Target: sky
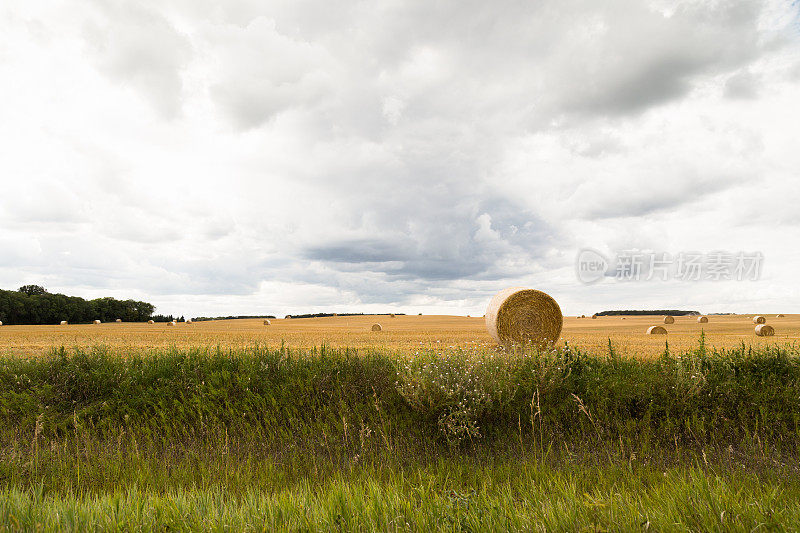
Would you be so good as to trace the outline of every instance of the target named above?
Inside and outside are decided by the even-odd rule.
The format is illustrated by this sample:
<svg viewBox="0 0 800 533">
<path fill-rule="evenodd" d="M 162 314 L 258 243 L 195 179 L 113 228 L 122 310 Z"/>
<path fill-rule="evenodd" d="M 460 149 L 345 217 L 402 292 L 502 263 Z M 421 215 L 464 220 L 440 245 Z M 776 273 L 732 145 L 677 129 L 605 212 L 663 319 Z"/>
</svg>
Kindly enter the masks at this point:
<svg viewBox="0 0 800 533">
<path fill-rule="evenodd" d="M 800 105 L 800 4 L 768 0 L 708 1 L 357 1 L 259 0 L 13 1 L 0 4 L 0 289 L 34 283 L 71 295 L 143 299 L 155 304 L 159 313 L 193 316 L 319 312 L 392 312 L 481 315 L 492 294 L 508 286 L 533 287 L 552 294 L 567 315 L 614 309 L 691 309 L 703 312 L 800 312 Z M 714 255 L 760 257 L 756 279 L 679 276 L 678 257 L 702 257 L 705 265 Z M 608 271 L 594 283 L 581 282 L 576 259 L 585 248 L 608 260 Z M 652 255 L 670 258 L 676 272 L 646 280 Z M 643 258 L 643 276 L 627 276 L 621 265 Z"/>
</svg>

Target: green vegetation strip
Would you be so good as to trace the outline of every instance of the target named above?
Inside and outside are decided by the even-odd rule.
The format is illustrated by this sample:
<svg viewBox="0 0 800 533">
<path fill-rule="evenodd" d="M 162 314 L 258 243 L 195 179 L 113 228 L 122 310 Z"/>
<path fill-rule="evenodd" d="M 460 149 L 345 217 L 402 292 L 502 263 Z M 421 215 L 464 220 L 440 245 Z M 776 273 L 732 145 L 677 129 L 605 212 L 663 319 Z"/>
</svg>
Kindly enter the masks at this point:
<svg viewBox="0 0 800 533">
<path fill-rule="evenodd" d="M 563 529 L 621 524 L 623 528 L 725 530 L 732 524 L 797 525 L 800 482 L 797 457 L 800 421 L 800 361 L 797 346 L 709 351 L 701 340 L 696 351 L 647 361 L 619 358 L 610 346 L 608 357 L 591 357 L 567 347 L 547 352 L 423 351 L 412 357 L 387 352 L 319 349 L 300 352 L 282 348 L 145 352 L 120 356 L 101 348 L 68 353 L 61 349 L 40 358 L 6 357 L 0 364 L 0 528 L 110 528 L 149 529 L 157 527 L 352 530 L 389 529 L 432 530 Z"/>
<path fill-rule="evenodd" d="M 512 531 L 649 531 L 790 531 L 800 529 L 800 484 L 777 481 L 767 485 L 752 475 L 738 474 L 721 475 L 695 468 L 661 470 L 621 467 L 549 468 L 527 463 L 494 467 L 450 460 L 410 474 L 401 472 L 386 480 L 364 475 L 341 477 L 320 483 L 307 481 L 274 492 L 254 488 L 235 496 L 222 487 L 174 490 L 163 492 L 133 488 L 86 496 L 51 494 L 38 487 L 25 491 L 0 488 L 0 530 L 147 530 L 286 531 Z"/>
</svg>

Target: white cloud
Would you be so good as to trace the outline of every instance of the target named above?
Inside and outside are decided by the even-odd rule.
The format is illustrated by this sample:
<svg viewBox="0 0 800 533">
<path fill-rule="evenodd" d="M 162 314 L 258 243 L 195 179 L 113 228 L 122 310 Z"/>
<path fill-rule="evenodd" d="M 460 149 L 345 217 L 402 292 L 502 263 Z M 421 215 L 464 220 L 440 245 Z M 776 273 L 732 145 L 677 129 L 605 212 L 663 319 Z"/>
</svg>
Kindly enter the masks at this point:
<svg viewBox="0 0 800 533">
<path fill-rule="evenodd" d="M 798 241 L 797 71 L 797 7 L 779 1 L 643 2 L 628 0 L 589 5 L 577 2 L 342 3 L 238 0 L 230 2 L 184 1 L 168 4 L 148 0 L 135 5 L 121 2 L 38 4 L 0 8 L 0 221 L 3 225 L 0 284 L 8 288 L 39 281 L 60 290 L 88 295 L 111 294 L 150 299 L 165 313 L 214 314 L 392 308 L 479 314 L 488 294 L 505 284 L 531 284 L 553 292 L 569 312 L 588 312 L 584 306 L 715 306 L 714 310 L 742 310 L 778 302 L 776 295 L 791 293 L 797 256 L 785 243 Z M 623 248 L 678 250 L 763 250 L 768 266 L 763 281 L 744 285 L 581 286 L 572 272 L 572 261 L 582 245 L 609 252 Z"/>
</svg>

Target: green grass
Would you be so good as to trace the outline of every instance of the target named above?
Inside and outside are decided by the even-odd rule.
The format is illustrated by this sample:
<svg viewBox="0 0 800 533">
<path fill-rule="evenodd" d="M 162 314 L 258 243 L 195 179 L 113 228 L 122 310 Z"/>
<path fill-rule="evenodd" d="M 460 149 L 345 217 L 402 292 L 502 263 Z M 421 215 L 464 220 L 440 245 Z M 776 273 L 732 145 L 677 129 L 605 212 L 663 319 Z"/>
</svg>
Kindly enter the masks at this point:
<svg viewBox="0 0 800 533">
<path fill-rule="evenodd" d="M 800 527 L 800 484 L 777 479 L 766 483 L 751 474 L 735 473 L 719 474 L 709 470 L 687 467 L 662 470 L 625 465 L 596 467 L 563 466 L 555 468 L 529 462 L 492 464 L 450 459 L 412 471 L 397 471 L 385 477 L 375 470 L 339 476 L 323 481 L 308 479 L 274 490 L 253 486 L 235 495 L 222 486 L 147 491 L 136 486 L 90 495 L 48 493 L 40 487 L 26 491 L 7 489 L 0 491 L 0 522 L 10 529 L 133 530 L 279 530 L 362 531 L 385 530 L 436 531 L 518 531 L 635 530 L 667 531 L 796 530 Z"/>
<path fill-rule="evenodd" d="M 127 529 L 448 530 L 516 530 L 641 529 L 664 530 L 797 529 L 800 518 L 800 467 L 797 460 L 800 423 L 800 359 L 794 346 L 712 352 L 701 343 L 694 352 L 645 361 L 609 357 L 591 357 L 571 349 L 511 354 L 463 351 L 421 353 L 411 359 L 384 352 L 320 349 L 302 352 L 279 349 L 169 351 L 119 356 L 101 348 L 69 354 L 60 349 L 43 358 L 10 357 L 0 360 L 0 523 L 11 529 Z"/>
</svg>

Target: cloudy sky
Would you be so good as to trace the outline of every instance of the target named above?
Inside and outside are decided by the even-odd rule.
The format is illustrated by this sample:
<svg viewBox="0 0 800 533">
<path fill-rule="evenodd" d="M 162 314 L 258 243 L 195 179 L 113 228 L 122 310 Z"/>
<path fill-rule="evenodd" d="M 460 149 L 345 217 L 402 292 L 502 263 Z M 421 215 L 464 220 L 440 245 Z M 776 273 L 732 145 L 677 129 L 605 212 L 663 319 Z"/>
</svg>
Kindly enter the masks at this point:
<svg viewBox="0 0 800 533">
<path fill-rule="evenodd" d="M 791 1 L 429 1 L 183 0 L 13 1 L 0 4 L 0 286 L 8 290 L 30 282 L 67 294 L 146 299 L 164 313 L 207 315 L 341 311 L 482 314 L 490 294 L 509 285 L 533 286 L 554 295 L 567 315 L 619 308 L 677 308 L 703 311 L 800 312 L 800 5 Z M 764 256 L 759 280 L 622 280 L 609 276 L 589 286 L 576 277 L 576 256 L 585 247 L 612 258 L 626 250 L 663 253 L 759 252 Z"/>
</svg>

